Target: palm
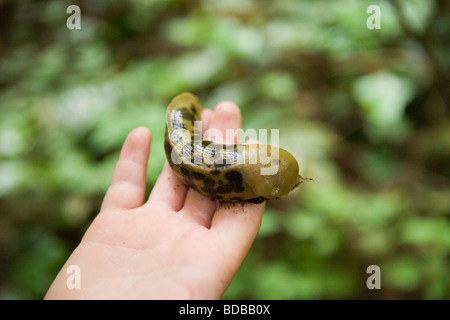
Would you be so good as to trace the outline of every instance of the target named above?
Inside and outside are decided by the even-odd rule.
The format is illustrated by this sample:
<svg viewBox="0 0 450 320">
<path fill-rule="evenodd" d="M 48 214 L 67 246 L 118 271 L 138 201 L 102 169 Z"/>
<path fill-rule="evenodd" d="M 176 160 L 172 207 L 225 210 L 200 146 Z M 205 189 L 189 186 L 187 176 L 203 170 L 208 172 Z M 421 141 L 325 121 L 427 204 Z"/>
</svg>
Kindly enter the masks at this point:
<svg viewBox="0 0 450 320">
<path fill-rule="evenodd" d="M 48 292 L 47 297 L 118 298 L 220 298 L 243 260 L 259 228 L 264 204 L 257 205 L 253 204 L 220 205 L 184 186 L 174 175 L 170 167 L 166 164 L 148 200 L 144 203 L 146 169 L 150 144 L 150 132 L 144 128 L 138 128 L 131 133 L 125 143 L 115 169 L 111 185 L 105 197 L 101 211 L 85 234 L 81 243 L 65 265 L 75 264 L 80 267 L 83 281 L 81 290 L 67 290 L 62 283 L 66 274 L 62 271 Z M 213 111 L 205 110 L 202 116 L 205 130 L 210 127 L 222 130 L 240 128 L 240 111 L 233 103 L 222 103 Z M 228 137 L 226 143 L 233 143 L 236 137 Z"/>
</svg>

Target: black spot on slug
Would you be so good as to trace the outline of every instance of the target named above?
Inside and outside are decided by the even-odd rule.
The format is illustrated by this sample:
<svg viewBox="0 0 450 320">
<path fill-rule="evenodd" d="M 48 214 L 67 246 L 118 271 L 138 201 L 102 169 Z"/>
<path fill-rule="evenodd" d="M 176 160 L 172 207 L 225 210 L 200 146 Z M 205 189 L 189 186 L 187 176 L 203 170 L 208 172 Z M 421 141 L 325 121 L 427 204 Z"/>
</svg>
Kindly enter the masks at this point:
<svg viewBox="0 0 450 320">
<path fill-rule="evenodd" d="M 190 177 L 191 176 L 191 172 L 187 169 L 185 167 L 181 167 L 181 174 L 186 177 Z"/>
<path fill-rule="evenodd" d="M 248 201 L 255 204 L 259 204 L 266 200 L 264 197 L 256 197 L 258 198 L 249 199 Z"/>
<path fill-rule="evenodd" d="M 174 165 L 171 154 L 172 154 L 172 147 L 168 138 L 166 134 L 165 142 L 164 140 L 164 146 L 167 160 L 171 167 Z"/>
<path fill-rule="evenodd" d="M 197 120 L 197 119 L 194 113 L 193 113 L 187 108 L 182 108 L 177 111 L 180 112 L 182 118 L 186 121 L 193 122 Z"/>
<path fill-rule="evenodd" d="M 212 147 L 213 145 L 213 143 L 211 141 L 207 140 L 202 140 L 202 146 L 205 148 L 211 145 Z"/>
<path fill-rule="evenodd" d="M 216 183 L 217 182 L 213 179 L 210 178 L 206 178 L 203 180 L 204 184 L 204 188 L 210 190 L 212 190 L 214 187 Z"/>
<path fill-rule="evenodd" d="M 227 183 L 225 184 L 219 185 L 217 188 L 217 193 L 224 194 L 231 193 L 233 192 L 240 193 L 244 191 L 243 181 L 243 177 L 241 173 L 237 171 L 230 171 L 225 174 L 225 178 L 227 179 Z"/>
<path fill-rule="evenodd" d="M 192 179 L 187 177 L 183 177 L 183 181 L 186 186 L 196 189 L 195 183 L 194 183 Z"/>
<path fill-rule="evenodd" d="M 199 172 L 193 171 L 191 171 L 185 168 L 186 167 L 181 167 L 181 173 L 183 176 L 191 178 L 197 180 L 203 180 L 205 179 L 205 175 Z"/>
<path fill-rule="evenodd" d="M 166 137 L 164 142 L 164 146 L 166 154 L 170 154 L 172 150 L 172 147 L 169 140 L 167 136 Z"/>
<path fill-rule="evenodd" d="M 193 105 L 195 104 L 191 104 L 190 107 L 190 111 L 195 115 L 199 114 L 197 112 L 197 108 Z"/>
<path fill-rule="evenodd" d="M 233 170 L 234 171 L 230 171 L 225 174 L 225 178 L 232 184 L 236 186 L 242 185 L 243 179 L 243 177 L 241 173 L 237 171 Z"/>
</svg>

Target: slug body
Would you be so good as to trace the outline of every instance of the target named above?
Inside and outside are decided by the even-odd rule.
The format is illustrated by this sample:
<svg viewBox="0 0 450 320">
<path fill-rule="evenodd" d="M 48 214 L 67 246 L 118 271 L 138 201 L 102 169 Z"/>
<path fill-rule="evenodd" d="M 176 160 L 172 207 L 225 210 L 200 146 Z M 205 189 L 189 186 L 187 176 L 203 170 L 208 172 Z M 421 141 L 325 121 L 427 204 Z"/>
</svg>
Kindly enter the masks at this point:
<svg viewBox="0 0 450 320">
<path fill-rule="evenodd" d="M 274 146 L 259 144 L 244 144 L 224 145 L 202 140 L 202 132 L 200 125 L 202 106 L 192 93 L 183 93 L 174 98 L 168 107 L 166 115 L 165 152 L 169 163 L 176 176 L 187 186 L 192 188 L 213 200 L 226 201 L 248 201 L 256 203 L 285 196 L 302 182 L 308 180 L 299 175 L 299 167 L 295 158 L 287 151 Z"/>
</svg>

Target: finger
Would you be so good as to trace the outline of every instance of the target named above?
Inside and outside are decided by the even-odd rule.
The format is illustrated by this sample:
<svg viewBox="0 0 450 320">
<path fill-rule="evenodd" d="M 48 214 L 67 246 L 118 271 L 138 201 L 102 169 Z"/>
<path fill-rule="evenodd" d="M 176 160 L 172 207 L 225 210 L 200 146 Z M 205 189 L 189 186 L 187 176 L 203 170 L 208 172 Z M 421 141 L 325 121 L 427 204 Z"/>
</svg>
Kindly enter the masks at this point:
<svg viewBox="0 0 450 320">
<path fill-rule="evenodd" d="M 239 129 L 241 125 L 241 115 L 238 106 L 231 102 L 223 102 L 218 104 L 212 114 L 208 112 L 205 115 L 211 117 L 207 121 L 203 121 L 203 127 L 205 134 L 204 139 L 208 139 L 208 130 L 212 128 L 218 129 L 221 134 L 215 137 L 214 143 L 222 143 L 227 129 Z M 217 203 L 204 196 L 200 195 L 197 191 L 189 188 L 186 197 L 183 211 L 187 217 L 206 227 L 210 226 L 212 217 L 216 211 L 217 207 Z M 234 143 L 235 139 L 234 135 L 227 137 L 228 143 Z M 202 115 L 202 121 L 204 115 Z"/>
<path fill-rule="evenodd" d="M 212 200 L 207 197 L 202 195 L 193 189 L 189 189 L 184 203 L 184 207 L 182 211 L 185 216 L 193 222 L 200 225 L 204 226 L 206 228 L 210 228 L 211 218 L 217 208 L 217 204 L 216 201 Z"/>
<path fill-rule="evenodd" d="M 216 237 L 221 244 L 221 247 L 226 248 L 228 252 L 234 256 L 237 255 L 238 257 L 237 261 L 243 261 L 249 250 L 260 228 L 262 217 L 266 201 L 257 205 L 246 201 L 243 206 L 241 203 L 224 203 L 218 209 L 212 218 L 210 230 L 216 234 Z"/>
<path fill-rule="evenodd" d="M 179 211 L 183 206 L 188 189 L 175 175 L 173 171 L 170 167 L 167 161 L 166 161 L 161 174 L 160 174 L 149 197 L 148 203 L 152 203 L 157 202 L 165 204 L 169 208 L 174 211 Z"/>
<path fill-rule="evenodd" d="M 215 109 L 212 117 L 208 125 L 208 131 L 206 131 L 204 137 L 206 140 L 210 140 L 216 143 L 233 144 L 238 142 L 238 133 L 237 129 L 241 129 L 241 115 L 239 107 L 235 104 L 231 102 L 226 101 L 218 104 Z M 220 134 L 216 135 L 215 136 L 215 131 Z"/>
<path fill-rule="evenodd" d="M 151 134 L 150 130 L 144 127 L 138 127 L 129 134 L 124 143 L 117 163 L 114 170 L 110 186 L 107 191 L 102 206 L 102 210 L 110 208 L 132 209 L 141 206 L 143 203 L 145 194 L 147 166 L 151 142 Z"/>
<path fill-rule="evenodd" d="M 157 202 L 165 204 L 169 208 L 174 211 L 180 211 L 183 207 L 188 189 L 175 175 L 166 160 L 166 162 L 164 166 L 162 172 L 158 178 L 149 197 L 148 203 L 153 203 Z M 203 129 L 209 122 L 213 112 L 207 108 L 202 111 L 202 121 Z"/>
<path fill-rule="evenodd" d="M 254 204 L 248 201 L 243 204 L 239 203 L 228 203 L 224 204 L 218 209 L 211 222 L 211 230 L 219 234 L 219 238 L 225 245 L 230 246 L 231 250 L 240 255 L 244 259 L 260 228 L 262 216 L 266 203 L 266 201 L 259 204 Z M 249 140 L 244 144 L 259 144 L 259 140 Z"/>
<path fill-rule="evenodd" d="M 210 126 L 209 125 L 214 112 L 212 111 L 214 110 L 207 109 L 203 109 L 201 116 L 202 124 L 202 129 L 204 133 Z"/>
</svg>

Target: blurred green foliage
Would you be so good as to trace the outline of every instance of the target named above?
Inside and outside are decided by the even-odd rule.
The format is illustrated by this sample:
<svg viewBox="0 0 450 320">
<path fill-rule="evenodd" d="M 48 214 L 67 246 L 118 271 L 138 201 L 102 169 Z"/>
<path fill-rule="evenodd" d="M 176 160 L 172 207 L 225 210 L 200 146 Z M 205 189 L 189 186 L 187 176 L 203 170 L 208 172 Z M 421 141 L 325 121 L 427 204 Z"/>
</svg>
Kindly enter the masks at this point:
<svg viewBox="0 0 450 320">
<path fill-rule="evenodd" d="M 450 36 L 449 3 L 443 0 L 360 1 L 354 0 L 282 0 L 274 1 L 254 0 L 170 1 L 163 0 L 25 1 L 0 1 L 0 269 L 0 297 L 4 299 L 40 299 L 98 211 L 121 146 L 127 134 L 136 126 L 148 126 L 154 133 L 148 180 L 150 190 L 165 161 L 163 146 L 165 108 L 172 97 L 184 91 L 194 91 L 209 109 L 221 100 L 232 100 L 241 106 L 244 128 L 280 128 L 280 145 L 296 155 L 303 175 L 315 179 L 285 199 L 268 203 L 258 238 L 224 298 L 275 299 L 450 299 L 450 133 L 449 104 Z M 68 30 L 66 8 L 73 3 L 81 6 L 81 30 Z M 381 290 L 366 289 L 367 267 L 374 264 L 381 267 Z M 381 8 L 381 30 L 366 28 L 367 7 L 373 3 Z"/>
</svg>

